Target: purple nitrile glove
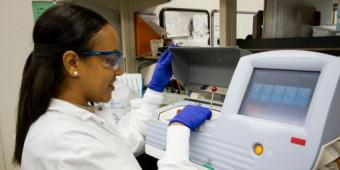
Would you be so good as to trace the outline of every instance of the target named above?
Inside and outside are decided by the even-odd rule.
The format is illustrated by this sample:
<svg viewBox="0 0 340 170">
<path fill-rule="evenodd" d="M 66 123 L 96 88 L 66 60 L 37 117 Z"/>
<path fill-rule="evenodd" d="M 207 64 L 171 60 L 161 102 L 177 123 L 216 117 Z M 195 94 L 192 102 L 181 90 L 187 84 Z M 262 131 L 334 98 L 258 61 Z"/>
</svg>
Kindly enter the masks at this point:
<svg viewBox="0 0 340 170">
<path fill-rule="evenodd" d="M 169 124 L 176 122 L 180 123 L 188 127 L 192 131 L 193 131 L 200 127 L 205 121 L 210 119 L 212 115 L 212 114 L 211 110 L 207 108 L 201 106 L 187 105 L 184 109 L 177 114 L 172 120 L 170 120 Z"/>
<path fill-rule="evenodd" d="M 172 70 L 171 62 L 172 58 L 172 55 L 170 51 L 170 48 L 174 48 L 178 46 L 175 45 L 171 45 L 168 49 L 163 52 L 158 60 L 151 80 L 148 85 L 149 88 L 153 90 L 158 92 L 162 92 L 165 88 L 169 82 L 170 79 L 173 73 Z"/>
</svg>

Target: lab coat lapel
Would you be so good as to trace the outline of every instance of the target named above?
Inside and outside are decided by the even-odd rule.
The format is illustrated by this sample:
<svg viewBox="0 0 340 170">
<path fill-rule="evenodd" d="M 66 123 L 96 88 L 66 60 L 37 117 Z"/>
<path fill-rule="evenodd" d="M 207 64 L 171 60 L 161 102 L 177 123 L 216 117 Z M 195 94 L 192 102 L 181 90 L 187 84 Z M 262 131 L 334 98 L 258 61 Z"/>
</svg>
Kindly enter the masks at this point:
<svg viewBox="0 0 340 170">
<path fill-rule="evenodd" d="M 48 110 L 53 111 L 57 111 L 63 114 L 64 114 L 78 118 L 84 121 L 90 120 L 95 122 L 96 123 L 101 127 L 110 133 L 116 136 L 120 136 L 119 132 L 116 130 L 114 128 L 111 124 L 113 123 L 113 117 L 110 123 L 110 119 L 109 121 L 107 117 L 102 117 L 103 113 L 97 110 L 95 113 L 90 112 L 85 109 L 76 106 L 69 102 L 58 99 L 53 98 L 48 109 Z"/>
</svg>

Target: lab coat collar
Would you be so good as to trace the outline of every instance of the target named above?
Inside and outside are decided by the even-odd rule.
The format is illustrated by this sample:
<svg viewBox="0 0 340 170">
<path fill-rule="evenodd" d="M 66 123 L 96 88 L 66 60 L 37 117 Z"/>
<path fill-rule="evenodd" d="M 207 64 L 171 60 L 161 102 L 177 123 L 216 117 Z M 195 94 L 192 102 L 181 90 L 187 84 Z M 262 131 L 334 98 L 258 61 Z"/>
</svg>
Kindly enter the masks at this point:
<svg viewBox="0 0 340 170">
<path fill-rule="evenodd" d="M 102 127 L 107 130 L 112 134 L 120 136 L 118 132 L 115 131 L 113 125 L 111 125 L 110 121 L 105 119 L 104 117 L 101 117 L 101 113 L 100 110 L 96 109 L 95 113 L 93 113 L 83 108 L 77 106 L 73 104 L 66 101 L 54 98 L 52 98 L 48 110 L 49 111 L 59 112 L 61 114 L 68 115 L 86 121 L 91 119 L 91 120 L 96 122 Z M 111 122 L 113 123 L 113 119 Z"/>
<path fill-rule="evenodd" d="M 79 117 L 84 120 L 86 120 L 94 116 L 100 118 L 94 114 L 95 113 L 90 112 L 85 109 L 78 107 L 75 105 L 71 103 L 60 99 L 52 98 L 49 106 L 48 111 L 58 111 L 72 116 Z"/>
</svg>

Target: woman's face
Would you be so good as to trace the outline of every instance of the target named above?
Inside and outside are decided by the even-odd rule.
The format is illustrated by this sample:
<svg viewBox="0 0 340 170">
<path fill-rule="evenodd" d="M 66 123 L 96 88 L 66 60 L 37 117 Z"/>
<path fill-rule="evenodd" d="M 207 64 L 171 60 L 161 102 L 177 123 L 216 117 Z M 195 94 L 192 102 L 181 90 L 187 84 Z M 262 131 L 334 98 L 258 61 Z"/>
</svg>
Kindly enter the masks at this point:
<svg viewBox="0 0 340 170">
<path fill-rule="evenodd" d="M 87 101 L 102 102 L 108 102 L 111 98 L 111 94 L 114 89 L 113 83 L 116 79 L 116 76 L 122 74 L 121 68 L 116 69 L 116 70 L 110 67 L 105 66 L 105 62 L 108 56 L 93 56 L 82 59 L 82 68 L 78 74 L 82 75 L 80 79 L 81 82 L 79 83 L 84 95 L 87 99 Z M 118 50 L 119 45 L 118 44 L 118 39 L 117 34 L 114 29 L 111 25 L 106 25 L 96 34 L 91 43 L 93 48 L 90 50 L 97 51 L 109 51 Z"/>
</svg>

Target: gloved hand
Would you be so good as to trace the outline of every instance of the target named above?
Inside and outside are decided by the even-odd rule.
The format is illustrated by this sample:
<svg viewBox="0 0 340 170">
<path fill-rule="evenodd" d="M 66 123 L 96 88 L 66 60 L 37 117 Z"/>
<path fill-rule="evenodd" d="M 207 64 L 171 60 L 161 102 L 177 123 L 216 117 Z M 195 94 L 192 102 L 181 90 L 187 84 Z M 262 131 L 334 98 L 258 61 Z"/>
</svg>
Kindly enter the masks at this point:
<svg viewBox="0 0 340 170">
<path fill-rule="evenodd" d="M 212 115 L 212 113 L 210 109 L 204 107 L 191 105 L 187 105 L 184 109 L 177 114 L 172 120 L 170 120 L 169 124 L 176 122 L 178 122 L 186 126 L 192 130 L 190 131 L 193 131 L 197 129 L 201 125 L 202 125 L 205 121 L 210 119 Z"/>
<path fill-rule="evenodd" d="M 168 84 L 171 77 L 173 73 L 172 70 L 171 62 L 172 58 L 172 53 L 171 55 L 170 48 L 178 47 L 176 45 L 172 45 L 164 52 L 163 52 L 158 60 L 151 80 L 148 85 L 149 88 L 156 91 L 161 92 L 165 89 L 166 85 Z"/>
</svg>

